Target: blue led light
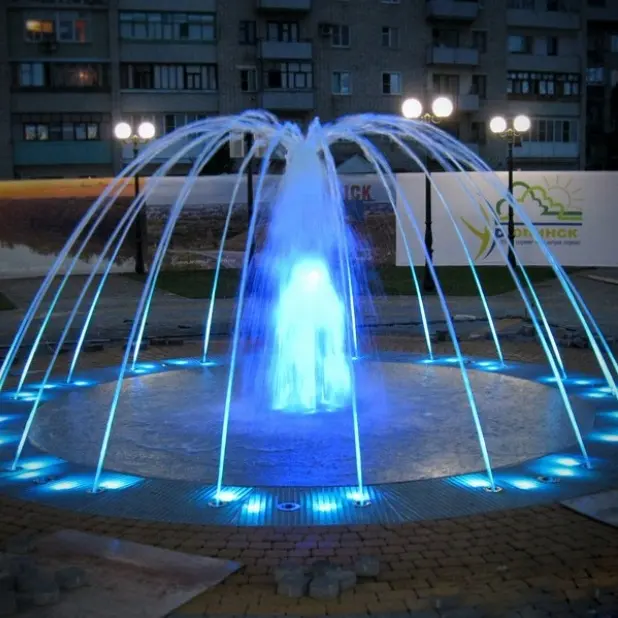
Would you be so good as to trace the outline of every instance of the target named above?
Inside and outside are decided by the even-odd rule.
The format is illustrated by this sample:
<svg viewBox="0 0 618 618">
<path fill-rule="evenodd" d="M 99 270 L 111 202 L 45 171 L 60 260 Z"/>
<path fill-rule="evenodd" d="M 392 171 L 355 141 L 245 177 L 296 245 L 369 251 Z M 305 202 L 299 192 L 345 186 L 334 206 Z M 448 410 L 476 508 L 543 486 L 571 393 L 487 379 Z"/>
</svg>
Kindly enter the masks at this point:
<svg viewBox="0 0 618 618">
<path fill-rule="evenodd" d="M 80 482 L 71 478 L 66 480 L 61 480 L 52 482 L 47 485 L 47 488 L 53 491 L 68 491 L 76 488 L 80 486 Z"/>
<path fill-rule="evenodd" d="M 453 364 L 458 363 L 460 359 L 457 357 L 448 357 L 441 360 L 446 363 Z M 462 360 L 466 360 L 464 359 L 462 358 Z"/>
<path fill-rule="evenodd" d="M 257 498 L 253 498 L 243 506 L 247 513 L 256 514 L 260 513 L 264 510 L 264 506 L 261 501 Z"/>
<path fill-rule="evenodd" d="M 609 394 L 600 389 L 598 390 L 592 391 L 585 393 L 585 396 L 589 398 L 598 399 L 604 398 L 609 396 Z"/>
<path fill-rule="evenodd" d="M 610 443 L 618 443 L 618 433 L 608 432 L 595 432 L 589 436 L 592 440 Z"/>
<path fill-rule="evenodd" d="M 177 366 L 185 366 L 189 364 L 190 364 L 190 360 L 186 359 L 170 359 L 172 360 L 167 360 L 166 359 L 165 364 Z"/>
<path fill-rule="evenodd" d="M 337 504 L 333 502 L 318 502 L 312 507 L 318 512 L 323 513 L 327 513 L 334 512 L 337 508 Z"/>
<path fill-rule="evenodd" d="M 572 468 L 566 467 L 555 467 L 548 470 L 551 476 L 564 477 L 572 477 L 576 476 L 576 472 Z"/>
<path fill-rule="evenodd" d="M 527 491 L 528 490 L 538 489 L 541 486 L 540 483 L 534 480 L 530 479 L 520 478 L 522 479 L 515 479 L 507 481 L 512 485 L 518 489 Z"/>
<path fill-rule="evenodd" d="M 25 459 L 20 461 L 19 462 L 18 466 L 25 470 L 32 471 L 39 470 L 63 463 L 65 463 L 63 460 L 52 456 L 42 456 Z"/>
<path fill-rule="evenodd" d="M 575 379 L 572 383 L 578 386 L 588 386 L 593 385 L 595 381 L 591 379 Z"/>
<path fill-rule="evenodd" d="M 14 420 L 19 417 L 13 415 L 0 415 L 0 423 L 6 423 L 10 422 Z"/>
<path fill-rule="evenodd" d="M 14 443 L 18 440 L 18 436 L 17 435 L 9 434 L 0 434 L 0 446 Z"/>
<path fill-rule="evenodd" d="M 576 467 L 582 464 L 580 461 L 574 457 L 564 456 L 565 457 L 560 456 L 555 459 L 556 463 L 562 466 L 571 467 Z"/>
<path fill-rule="evenodd" d="M 33 470 L 35 471 L 31 471 L 23 472 L 18 474 L 13 478 L 20 480 L 31 480 L 40 477 L 42 473 L 40 470 Z"/>
<path fill-rule="evenodd" d="M 371 496 L 369 494 L 366 490 L 361 493 L 357 490 L 347 493 L 346 497 L 350 500 L 356 503 L 363 503 L 367 502 L 371 500 Z"/>
<path fill-rule="evenodd" d="M 220 502 L 227 503 L 234 501 L 238 498 L 238 492 L 231 490 L 222 490 L 215 494 L 214 499 L 215 500 Z"/>
<path fill-rule="evenodd" d="M 80 387 L 85 387 L 90 386 L 94 384 L 94 382 L 81 379 L 80 380 L 76 380 L 71 383 L 73 386 Z"/>
<path fill-rule="evenodd" d="M 99 488 L 106 490 L 119 490 L 128 488 L 133 486 L 143 480 L 139 477 L 118 474 L 116 475 L 109 474 L 104 476 L 103 480 L 99 484 Z"/>
<path fill-rule="evenodd" d="M 214 361 L 210 360 L 205 360 L 207 361 L 201 361 L 200 364 L 201 366 L 208 367 L 216 366 L 218 364 Z"/>
</svg>

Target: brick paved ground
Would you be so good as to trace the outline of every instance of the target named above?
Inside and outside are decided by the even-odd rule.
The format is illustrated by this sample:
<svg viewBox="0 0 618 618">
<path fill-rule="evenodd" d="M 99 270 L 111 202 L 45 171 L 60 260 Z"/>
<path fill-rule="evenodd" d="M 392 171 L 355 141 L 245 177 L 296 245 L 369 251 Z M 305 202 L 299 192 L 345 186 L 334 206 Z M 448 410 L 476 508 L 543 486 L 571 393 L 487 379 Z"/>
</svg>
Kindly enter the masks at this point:
<svg viewBox="0 0 618 618">
<path fill-rule="evenodd" d="M 245 565 L 242 571 L 184 607 L 179 615 L 287 615 L 302 616 L 343 615 L 384 615 L 408 612 L 413 616 L 489 616 L 531 618 L 535 616 L 610 616 L 613 609 L 618 616 L 618 531 L 555 505 L 507 511 L 458 519 L 388 526 L 370 525 L 295 528 L 250 528 L 174 525 L 80 515 L 39 505 L 0 497 L 0 542 L 23 531 L 48 532 L 63 528 L 73 528 L 208 556 L 239 560 Z M 363 582 L 336 601 L 325 603 L 308 600 L 289 600 L 275 595 L 273 567 L 289 559 L 307 563 L 326 558 L 340 564 L 350 564 L 357 555 L 380 555 L 383 567 L 379 577 Z M 505 345 L 507 357 L 537 361 L 543 357 L 534 345 Z M 566 365 L 571 368 L 591 371 L 591 357 L 587 351 L 566 350 Z M 149 349 L 143 358 L 156 358 L 196 354 L 197 344 L 181 348 Z M 89 365 L 98 366 L 118 363 L 119 349 L 85 356 Z M 466 345 L 466 353 L 490 356 L 490 349 L 485 341 Z M 389 347 L 402 347 L 401 337 L 383 342 Z"/>
</svg>

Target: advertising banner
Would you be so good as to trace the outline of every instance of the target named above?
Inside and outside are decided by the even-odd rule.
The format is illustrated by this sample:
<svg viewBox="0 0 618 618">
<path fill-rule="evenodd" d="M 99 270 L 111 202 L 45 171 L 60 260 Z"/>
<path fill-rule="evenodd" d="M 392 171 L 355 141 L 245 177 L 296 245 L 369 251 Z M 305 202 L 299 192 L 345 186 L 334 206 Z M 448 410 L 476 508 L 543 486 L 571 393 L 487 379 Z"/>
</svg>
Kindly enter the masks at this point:
<svg viewBox="0 0 618 618">
<path fill-rule="evenodd" d="M 615 243 L 618 215 L 616 200 L 618 193 L 618 172 L 515 172 L 513 194 L 523 215 L 514 213 L 516 251 L 525 265 L 547 265 L 547 260 L 538 242 L 539 236 L 563 266 L 618 266 L 618 254 Z M 506 173 L 479 173 L 436 173 L 432 175 L 435 185 L 432 195 L 432 222 L 434 261 L 435 265 L 468 265 L 468 255 L 479 266 L 505 264 L 506 242 L 509 204 L 505 197 L 508 180 Z M 404 233 L 397 236 L 397 265 L 407 265 L 406 243 L 410 246 L 414 264 L 424 264 L 424 256 L 413 226 L 406 218 L 404 204 L 400 198 L 398 208 L 404 222 Z M 424 234 L 425 210 L 424 183 L 415 182 L 415 174 L 402 174 L 397 177 L 411 205 L 420 230 Z"/>
</svg>

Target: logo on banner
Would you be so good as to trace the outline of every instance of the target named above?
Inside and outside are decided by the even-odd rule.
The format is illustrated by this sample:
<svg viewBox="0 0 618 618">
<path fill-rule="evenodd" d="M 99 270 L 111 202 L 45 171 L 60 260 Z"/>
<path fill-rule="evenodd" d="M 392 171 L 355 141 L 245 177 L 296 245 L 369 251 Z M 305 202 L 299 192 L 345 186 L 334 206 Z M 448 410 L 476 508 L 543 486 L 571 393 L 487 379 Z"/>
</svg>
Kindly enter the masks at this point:
<svg viewBox="0 0 618 618">
<path fill-rule="evenodd" d="M 523 181 L 516 181 L 513 186 L 513 194 L 517 203 L 528 216 L 537 233 L 549 245 L 579 245 L 581 228 L 583 223 L 583 210 L 576 205 L 583 200 L 576 196 L 582 188 L 571 189 L 572 178 L 561 184 L 558 176 L 553 184 L 545 177 L 543 184 L 529 184 Z M 479 205 L 484 221 L 484 225 L 473 224 L 463 216 L 461 220 L 471 233 L 478 239 L 479 245 L 475 260 L 488 258 L 495 250 L 497 242 L 506 243 L 508 219 L 508 200 L 504 197 L 492 205 L 489 201 Z M 515 246 L 526 245 L 536 243 L 536 239 L 529 227 L 515 212 Z"/>
</svg>

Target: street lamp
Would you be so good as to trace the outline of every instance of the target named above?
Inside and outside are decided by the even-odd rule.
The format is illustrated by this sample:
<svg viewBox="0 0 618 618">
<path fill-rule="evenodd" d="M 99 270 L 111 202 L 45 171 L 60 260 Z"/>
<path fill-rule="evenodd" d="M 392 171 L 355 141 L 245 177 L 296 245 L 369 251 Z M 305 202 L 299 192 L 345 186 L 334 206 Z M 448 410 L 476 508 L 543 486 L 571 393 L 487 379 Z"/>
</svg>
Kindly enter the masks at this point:
<svg viewBox="0 0 618 618">
<path fill-rule="evenodd" d="M 439 96 L 432 101 L 430 111 L 424 113 L 423 104 L 419 99 L 409 98 L 404 101 L 401 108 L 402 114 L 405 118 L 436 124 L 451 116 L 454 111 L 454 104 L 450 98 L 443 96 Z M 428 151 L 425 160 L 427 170 L 425 176 L 425 240 L 426 256 L 423 286 L 425 291 L 433 291 L 435 287 L 434 282 L 428 267 L 428 262 L 432 262 L 433 256 L 432 211 L 432 191 L 430 175 L 430 155 Z"/>
<path fill-rule="evenodd" d="M 150 122 L 146 121 L 140 123 L 135 132 L 132 126 L 126 122 L 120 122 L 114 126 L 114 135 L 119 141 L 132 145 L 132 151 L 133 159 L 136 158 L 139 152 L 139 145 L 150 141 L 155 137 L 156 131 L 154 124 Z M 147 224 L 145 207 L 141 207 L 139 211 L 134 226 L 135 254 L 135 273 L 142 275 L 146 273 L 145 259 Z M 140 190 L 139 177 L 139 172 L 134 175 L 134 195 L 136 199 L 139 195 Z"/>
<path fill-rule="evenodd" d="M 489 125 L 490 131 L 506 140 L 508 146 L 507 157 L 508 179 L 508 190 L 514 200 L 513 189 L 514 145 L 516 141 L 522 134 L 528 132 L 531 126 L 531 121 L 529 117 L 525 115 L 518 115 L 512 121 L 512 125 L 510 128 L 506 119 L 501 116 L 496 116 L 491 119 Z M 512 203 L 509 199 L 508 214 L 508 224 L 507 231 L 509 244 L 508 251 L 508 260 L 513 269 L 516 267 L 516 262 L 514 250 L 515 236 L 514 213 Z"/>
</svg>

